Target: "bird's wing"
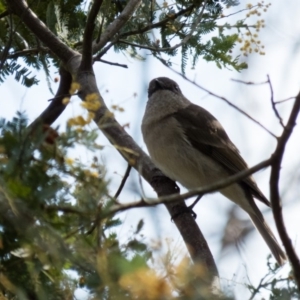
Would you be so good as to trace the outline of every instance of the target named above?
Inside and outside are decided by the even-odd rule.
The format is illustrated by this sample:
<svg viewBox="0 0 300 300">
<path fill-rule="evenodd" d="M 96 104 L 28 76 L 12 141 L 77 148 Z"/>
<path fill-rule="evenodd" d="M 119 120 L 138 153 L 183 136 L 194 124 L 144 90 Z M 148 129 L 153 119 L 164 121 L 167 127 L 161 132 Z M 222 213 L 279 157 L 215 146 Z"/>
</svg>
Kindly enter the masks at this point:
<svg viewBox="0 0 300 300">
<path fill-rule="evenodd" d="M 238 150 L 229 138 L 221 124 L 220 124 L 216 118 L 203 108 L 193 104 L 192 104 L 187 107 L 176 112 L 172 115 L 182 126 L 188 140 L 196 149 L 202 153 L 207 155 L 224 167 L 228 172 L 231 175 L 235 174 L 248 168 L 247 164 L 241 156 Z M 267 205 L 270 206 L 269 202 L 259 189 L 254 181 L 250 176 L 242 181 L 243 185 L 254 197 L 260 200 Z"/>
</svg>

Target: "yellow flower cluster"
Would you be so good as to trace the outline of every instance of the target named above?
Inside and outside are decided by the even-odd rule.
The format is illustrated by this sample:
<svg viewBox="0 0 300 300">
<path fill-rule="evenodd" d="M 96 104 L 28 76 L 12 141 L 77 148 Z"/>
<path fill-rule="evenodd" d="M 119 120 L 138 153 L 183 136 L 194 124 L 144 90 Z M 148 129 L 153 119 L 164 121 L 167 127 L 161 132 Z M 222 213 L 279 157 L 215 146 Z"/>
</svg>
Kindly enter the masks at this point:
<svg viewBox="0 0 300 300">
<path fill-rule="evenodd" d="M 0 163 L 6 163 L 8 161 L 8 157 L 7 157 L 5 148 L 4 146 L 0 146 Z"/>
<path fill-rule="evenodd" d="M 62 103 L 65 105 L 69 104 L 70 100 L 70 98 L 69 97 L 65 97 L 64 99 L 63 97 Z"/>
<path fill-rule="evenodd" d="M 141 299 L 150 300 L 171 298 L 171 288 L 165 278 L 162 278 L 152 270 L 146 268 L 142 268 L 134 272 L 128 273 L 122 276 L 119 282 L 120 286 L 130 292 L 134 298 Z"/>
<path fill-rule="evenodd" d="M 69 92 L 72 96 L 73 95 L 78 91 L 79 91 L 80 87 L 80 84 L 76 82 L 72 82 Z"/>
<path fill-rule="evenodd" d="M 247 56 L 253 52 L 258 53 L 261 55 L 265 55 L 264 49 L 264 45 L 262 45 L 257 33 L 263 28 L 265 27 L 265 23 L 264 19 L 259 19 L 261 20 L 257 20 L 255 24 L 251 26 L 247 26 L 247 32 L 239 37 L 238 42 L 242 43 L 242 47 L 240 49 L 243 53 L 244 56 Z M 269 7 L 270 7 L 271 3 L 267 4 L 264 3 L 264 1 L 260 1 L 262 2 L 258 2 L 258 4 L 254 6 L 250 3 L 246 5 L 246 9 L 250 11 L 246 14 L 246 18 L 249 18 L 253 16 L 261 16 L 262 11 L 266 12 Z M 251 32 L 252 27 L 255 31 L 255 33 Z"/>
<path fill-rule="evenodd" d="M 96 171 L 91 171 L 86 169 L 85 171 L 84 169 L 84 172 L 88 179 L 88 177 L 91 177 L 98 178 L 99 177 L 99 173 Z"/>
<path fill-rule="evenodd" d="M 93 93 L 86 96 L 85 101 L 81 103 L 82 108 L 83 107 L 89 111 L 86 120 L 84 117 L 80 116 L 75 117 L 68 120 L 68 125 L 70 126 L 74 126 L 83 127 L 88 124 L 93 120 L 95 116 L 94 112 L 98 110 L 100 108 L 101 104 L 99 98 L 99 96 L 95 93 Z"/>
<path fill-rule="evenodd" d="M 81 106 L 85 108 L 90 111 L 97 111 L 100 107 L 101 105 L 100 100 L 98 94 L 94 93 L 87 95 L 84 102 L 81 103 Z"/>
<path fill-rule="evenodd" d="M 74 159 L 68 157 L 66 158 L 65 159 L 65 163 L 70 166 L 72 166 L 74 163 Z"/>
<path fill-rule="evenodd" d="M 112 110 L 113 110 L 121 112 L 124 112 L 124 108 L 118 105 L 113 105 L 111 106 Z"/>
<path fill-rule="evenodd" d="M 93 118 L 92 119 L 90 115 L 89 114 L 87 119 L 85 119 L 81 116 L 73 117 L 75 118 L 70 118 L 68 121 L 68 126 L 74 126 L 83 127 L 91 122 Z"/>
</svg>

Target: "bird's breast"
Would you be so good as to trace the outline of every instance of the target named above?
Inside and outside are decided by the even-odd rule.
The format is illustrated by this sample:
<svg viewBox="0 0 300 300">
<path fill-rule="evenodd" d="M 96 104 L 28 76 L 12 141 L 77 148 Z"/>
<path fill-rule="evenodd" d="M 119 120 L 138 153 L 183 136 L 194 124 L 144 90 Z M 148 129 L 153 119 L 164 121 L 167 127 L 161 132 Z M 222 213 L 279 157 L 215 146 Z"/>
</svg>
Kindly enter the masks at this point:
<svg viewBox="0 0 300 300">
<path fill-rule="evenodd" d="M 172 179 L 179 182 L 187 188 L 192 189 L 209 184 L 216 180 L 215 176 L 216 172 L 226 175 L 223 170 L 208 157 L 197 150 L 191 145 L 177 120 L 173 118 L 167 118 L 157 123 L 155 122 L 151 124 L 143 124 L 142 130 L 145 142 L 147 146 L 149 153 L 155 164 L 166 175 Z"/>
</svg>

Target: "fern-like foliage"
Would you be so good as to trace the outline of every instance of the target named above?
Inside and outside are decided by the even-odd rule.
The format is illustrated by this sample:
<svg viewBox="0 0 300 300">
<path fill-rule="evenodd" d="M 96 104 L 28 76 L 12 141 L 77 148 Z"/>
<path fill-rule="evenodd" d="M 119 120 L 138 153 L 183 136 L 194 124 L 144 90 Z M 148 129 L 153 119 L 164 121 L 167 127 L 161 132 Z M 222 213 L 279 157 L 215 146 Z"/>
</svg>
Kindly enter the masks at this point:
<svg viewBox="0 0 300 300">
<path fill-rule="evenodd" d="M 227 67 L 239 70 L 247 66 L 240 62 L 239 58 L 230 56 L 231 51 L 235 44 L 236 39 L 232 39 L 232 32 L 220 32 L 218 23 L 225 9 L 229 6 L 234 6 L 240 4 L 235 0 L 208 0 L 202 13 L 204 0 L 179 0 L 168 3 L 164 1 L 151 1 L 143 0 L 133 16 L 120 30 L 114 44 L 114 51 L 120 51 L 137 59 L 144 59 L 141 55 L 140 49 L 147 48 L 153 55 L 169 65 L 177 54 L 181 55 L 181 70 L 184 74 L 186 68 L 190 63 L 193 68 L 200 57 L 208 61 L 213 61 L 220 67 Z M 12 18 L 6 17 L 0 20 L 0 44 L 2 51 L 9 44 L 8 55 L 1 58 L 4 62 L 0 75 L 0 81 L 5 80 L 6 76 L 13 75 L 22 85 L 29 86 L 38 82 L 30 73 L 34 70 L 44 70 L 49 88 L 51 92 L 51 80 L 49 69 L 51 65 L 58 67 L 60 61 L 48 51 L 44 51 L 36 37 L 24 26 L 20 26 L 19 20 L 14 16 Z M 30 7 L 57 37 L 69 46 L 81 52 L 83 33 L 91 3 L 84 0 L 67 1 L 45 0 L 31 3 Z M 94 40 L 99 40 L 103 31 L 118 17 L 128 2 L 127 0 L 104 0 L 95 24 Z M 24 58 L 25 67 L 20 67 L 21 62 L 16 63 L 16 55 L 10 61 L 9 57 L 17 53 Z M 5 2 L 0 0 L 0 13 L 5 10 Z M 22 50 L 35 50 L 31 54 L 22 54 Z M 11 44 L 7 43 L 11 38 Z"/>
<path fill-rule="evenodd" d="M 214 61 L 218 67 L 223 67 L 232 68 L 239 71 L 246 67 L 246 64 L 240 62 L 238 57 L 231 57 L 230 53 L 234 47 L 237 40 L 237 36 L 231 33 L 227 35 L 218 29 L 218 20 L 226 7 L 231 6 L 238 5 L 238 2 L 234 0 L 208 0 L 203 13 L 203 1 L 183 1 L 179 0 L 172 4 L 161 3 L 157 1 L 144 1 L 131 21 L 123 27 L 120 36 L 120 40 L 125 40 L 142 47 L 151 48 L 151 54 L 165 64 L 170 65 L 172 60 L 178 53 L 178 46 L 181 50 L 181 70 L 183 75 L 191 57 L 191 66 L 194 67 L 200 57 L 208 61 Z M 121 42 L 114 45 L 116 51 L 124 50 L 126 46 Z M 197 24 L 200 14 L 202 17 L 200 23 Z M 150 25 L 155 23 L 160 24 L 156 27 Z M 151 27 L 144 32 L 142 28 L 146 28 Z M 210 36 L 208 43 L 206 36 Z M 139 30 L 144 33 L 139 34 Z M 138 50 L 139 46 L 135 46 Z"/>
<path fill-rule="evenodd" d="M 30 76 L 31 72 L 27 69 L 29 68 L 23 66 L 19 64 L 15 61 L 4 62 L 2 69 L 2 71 L 0 74 L 0 82 L 3 83 L 8 75 L 14 75 L 15 80 L 19 82 L 23 85 L 27 87 L 31 87 L 33 85 L 38 83 L 38 81 L 35 76 Z"/>
</svg>

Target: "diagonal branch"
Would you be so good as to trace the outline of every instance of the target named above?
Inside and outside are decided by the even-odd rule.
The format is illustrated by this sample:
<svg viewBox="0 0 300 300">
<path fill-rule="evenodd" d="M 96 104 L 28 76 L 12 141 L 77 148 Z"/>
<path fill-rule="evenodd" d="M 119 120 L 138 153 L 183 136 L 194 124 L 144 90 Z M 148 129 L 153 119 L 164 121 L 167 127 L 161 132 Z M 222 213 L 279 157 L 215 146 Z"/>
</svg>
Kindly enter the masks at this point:
<svg viewBox="0 0 300 300">
<path fill-rule="evenodd" d="M 93 53 L 95 53 L 105 46 L 107 42 L 109 42 L 119 31 L 124 25 L 132 16 L 134 13 L 136 9 L 140 4 L 142 0 L 130 0 L 127 4 L 126 6 L 117 19 L 116 19 L 107 27 L 105 31 L 101 36 L 99 43 L 95 43 L 93 46 Z"/>
<path fill-rule="evenodd" d="M 94 61 L 97 61 L 107 64 L 120 67 L 124 68 L 128 68 L 129 67 L 125 64 L 122 64 L 116 63 L 101 59 L 102 58 L 96 59 L 98 60 L 94 59 Z"/>
<path fill-rule="evenodd" d="M 72 82 L 72 78 L 70 74 L 65 69 L 61 68 L 60 69 L 60 77 L 61 75 L 59 87 L 57 91 L 56 95 L 53 99 L 50 104 L 40 115 L 29 127 L 33 128 L 39 124 L 44 124 L 51 125 L 58 117 L 64 110 L 67 106 L 61 101 L 66 97 L 70 97 L 69 91 Z"/>
<path fill-rule="evenodd" d="M 204 91 L 210 95 L 223 101 L 235 109 L 259 126 L 268 133 L 272 136 L 277 139 L 277 136 L 263 125 L 258 121 L 252 117 L 243 110 L 234 104 L 224 97 L 216 94 L 207 89 L 193 81 L 189 79 L 185 76 L 179 72 L 169 67 L 170 70 L 182 77 L 187 81 Z"/>
<path fill-rule="evenodd" d="M 122 190 L 124 187 L 127 179 L 128 179 L 130 173 L 131 167 L 129 163 L 126 170 L 126 171 L 119 187 L 117 191 L 114 196 L 115 199 L 117 199 L 122 191 Z"/>
<path fill-rule="evenodd" d="M 182 200 L 186 200 L 190 198 L 198 195 L 202 196 L 206 194 L 215 192 L 228 186 L 232 184 L 240 181 L 248 177 L 258 171 L 262 169 L 271 165 L 273 160 L 273 156 L 267 160 L 263 161 L 249 169 L 242 171 L 223 180 L 218 181 L 212 184 L 189 191 L 183 194 L 177 194 L 165 196 L 155 199 L 147 199 L 147 202 L 143 199 L 139 201 L 123 204 L 118 204 L 110 208 L 107 212 L 108 215 L 114 214 L 118 212 L 124 211 L 133 208 L 142 207 L 155 206 L 159 204 L 166 204 Z"/>
<path fill-rule="evenodd" d="M 296 120 L 298 116 L 300 108 L 300 91 L 296 98 L 288 121 L 285 127 L 281 136 L 279 137 L 276 149 L 273 155 L 273 162 L 271 167 L 270 184 L 270 200 L 272 205 L 272 209 L 274 217 L 278 232 L 286 251 L 288 257 L 291 263 L 293 269 L 294 277 L 300 292 L 300 263 L 299 258 L 296 253 L 285 227 L 282 213 L 282 209 L 279 190 L 279 184 L 281 165 L 282 160 L 285 150 L 286 145 L 291 135 L 296 124 Z"/>
<path fill-rule="evenodd" d="M 195 6 L 195 4 L 193 4 L 188 7 L 174 14 L 170 14 L 166 16 L 166 18 L 156 23 L 148 25 L 143 28 L 136 30 L 123 33 L 120 36 L 121 38 L 133 35 L 141 34 L 146 32 L 152 29 L 161 27 L 165 25 L 169 22 L 193 10 Z"/>
<path fill-rule="evenodd" d="M 80 70 L 84 71 L 88 71 L 92 69 L 92 61 L 93 63 L 92 56 L 92 49 L 93 35 L 95 27 L 95 22 L 99 11 L 102 4 L 103 0 L 95 0 L 92 5 L 91 9 L 88 16 L 86 25 L 83 37 L 83 41 L 82 58 L 80 68 Z"/>
<path fill-rule="evenodd" d="M 48 53 L 50 52 L 49 48 L 40 46 L 36 48 L 34 48 L 18 51 L 16 51 L 12 53 L 7 55 L 7 58 L 10 59 L 15 59 L 19 57 L 23 57 L 28 56 L 35 54 L 44 53 Z"/>
</svg>

